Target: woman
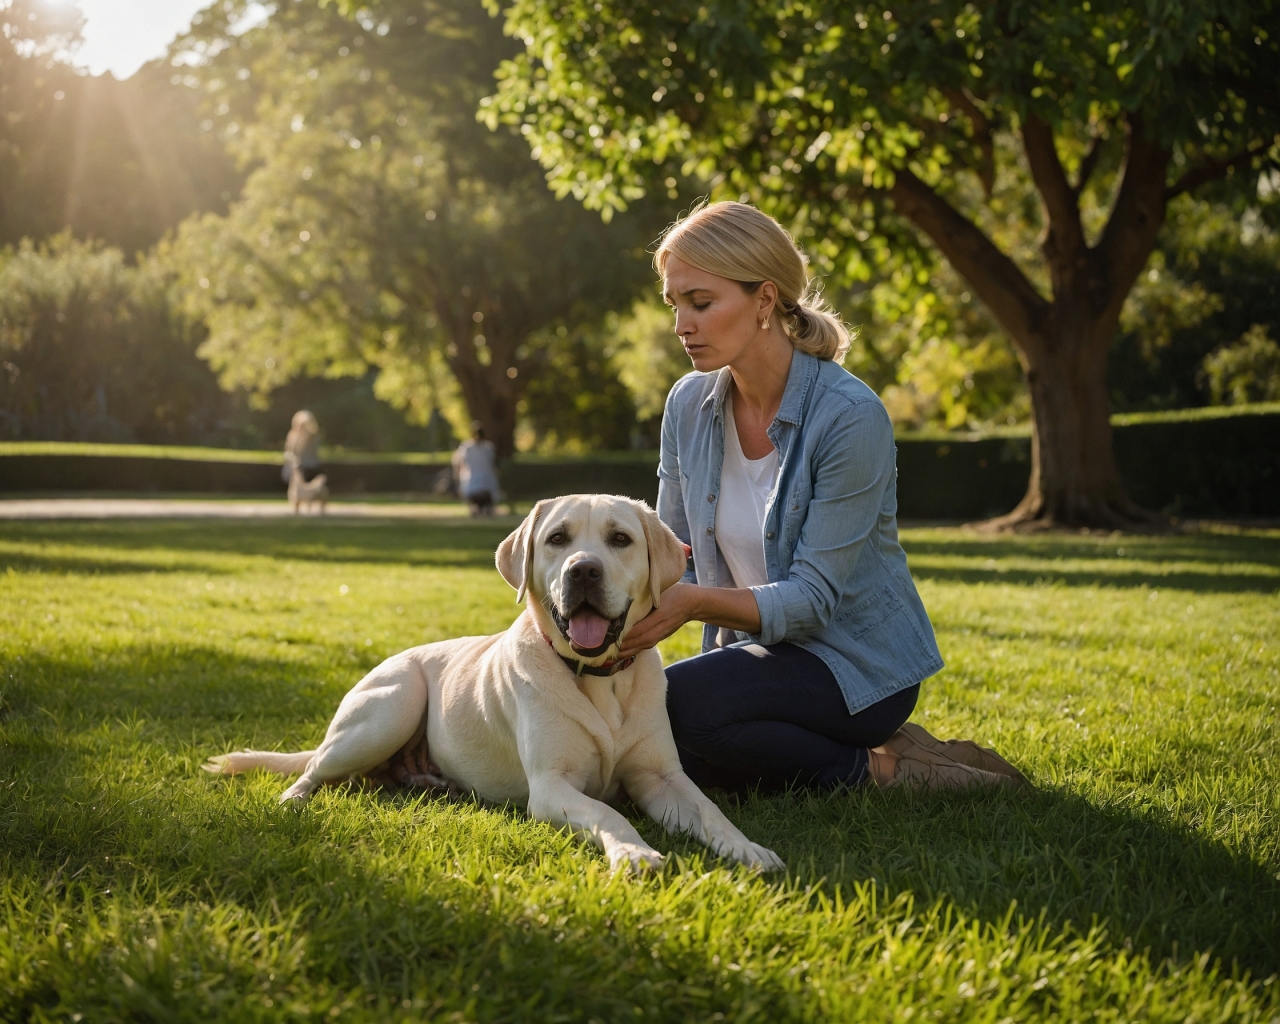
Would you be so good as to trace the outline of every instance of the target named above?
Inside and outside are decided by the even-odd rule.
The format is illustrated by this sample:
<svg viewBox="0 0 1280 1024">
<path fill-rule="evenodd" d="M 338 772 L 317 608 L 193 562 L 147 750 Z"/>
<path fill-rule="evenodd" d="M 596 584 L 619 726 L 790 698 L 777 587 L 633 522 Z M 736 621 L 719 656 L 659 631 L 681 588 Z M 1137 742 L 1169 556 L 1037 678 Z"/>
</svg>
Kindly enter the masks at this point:
<svg viewBox="0 0 1280 1024">
<path fill-rule="evenodd" d="M 285 464 L 281 477 L 286 484 L 290 481 L 293 463 L 299 467 L 304 481 L 309 483 L 320 473 L 322 464 L 319 451 L 320 431 L 316 418 L 309 410 L 298 410 L 292 418 L 291 425 L 285 444 Z"/>
<path fill-rule="evenodd" d="M 891 421 L 876 394 L 839 365 L 849 346 L 848 330 L 807 285 L 804 256 L 780 224 L 751 206 L 727 201 L 703 207 L 667 230 L 654 259 L 694 371 L 677 382 L 668 397 L 663 419 L 658 513 L 692 551 L 693 569 L 628 636 L 621 657 L 654 645 L 691 620 L 704 622 L 703 654 L 668 667 L 668 708 L 682 763 L 696 784 L 733 790 L 918 783 L 932 787 L 968 786 L 1002 779 L 956 757 L 1000 768 L 973 744 L 945 746 L 918 727 L 899 732 L 916 705 L 921 681 L 944 667 L 929 620 L 912 581 L 897 534 L 895 449 Z"/>
</svg>

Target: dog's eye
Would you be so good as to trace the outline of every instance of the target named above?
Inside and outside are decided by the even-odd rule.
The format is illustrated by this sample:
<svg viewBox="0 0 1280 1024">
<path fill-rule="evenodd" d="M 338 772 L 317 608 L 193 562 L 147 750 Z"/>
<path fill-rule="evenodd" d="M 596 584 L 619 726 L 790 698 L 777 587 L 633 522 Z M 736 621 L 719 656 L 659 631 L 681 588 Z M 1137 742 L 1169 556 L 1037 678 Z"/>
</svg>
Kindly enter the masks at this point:
<svg viewBox="0 0 1280 1024">
<path fill-rule="evenodd" d="M 547 537 L 547 543 L 553 546 L 564 546 L 568 541 L 568 535 L 562 530 L 556 530 Z"/>
<path fill-rule="evenodd" d="M 613 534 L 610 539 L 611 545 L 617 547 L 624 547 L 629 546 L 632 542 L 632 538 L 626 533 L 620 531 Z"/>
</svg>

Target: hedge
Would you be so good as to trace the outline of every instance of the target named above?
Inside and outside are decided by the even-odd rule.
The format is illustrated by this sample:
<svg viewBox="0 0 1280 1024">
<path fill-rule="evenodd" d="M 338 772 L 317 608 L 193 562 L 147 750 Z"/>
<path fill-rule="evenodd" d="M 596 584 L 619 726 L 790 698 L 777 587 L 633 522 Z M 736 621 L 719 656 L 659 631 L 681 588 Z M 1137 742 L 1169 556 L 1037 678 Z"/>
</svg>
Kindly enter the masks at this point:
<svg viewBox="0 0 1280 1024">
<path fill-rule="evenodd" d="M 1183 413 L 1116 417 L 1113 421 L 1117 461 L 1130 495 L 1143 506 L 1182 516 L 1280 516 L 1280 405 L 1240 409 L 1194 410 Z M 0 492 L 56 491 L 282 493 L 278 453 L 228 451 L 219 462 L 216 450 L 144 449 L 139 446 L 0 444 Z M 975 519 L 1008 512 L 1025 492 L 1029 470 L 1030 438 L 1023 430 L 987 435 L 906 434 L 897 439 L 899 514 L 908 519 Z M 656 454 L 638 451 L 577 458 L 520 456 L 500 468 L 507 496 L 522 501 L 581 491 L 627 494 L 653 502 L 656 498 Z M 399 457 L 328 453 L 325 464 L 333 494 L 390 493 L 431 493 L 445 468 L 444 455 L 416 453 Z"/>
</svg>

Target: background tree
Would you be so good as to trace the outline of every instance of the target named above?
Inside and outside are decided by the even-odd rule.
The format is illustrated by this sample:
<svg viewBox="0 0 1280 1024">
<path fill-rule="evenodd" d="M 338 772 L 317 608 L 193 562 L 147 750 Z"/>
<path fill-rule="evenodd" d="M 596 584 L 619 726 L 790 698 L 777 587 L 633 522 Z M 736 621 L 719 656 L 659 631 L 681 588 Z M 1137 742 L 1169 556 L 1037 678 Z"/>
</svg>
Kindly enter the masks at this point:
<svg viewBox="0 0 1280 1024">
<path fill-rule="evenodd" d="M 561 336 L 554 327 L 584 323 L 625 302 L 649 273 L 643 247 L 648 238 L 633 217 L 608 226 L 576 204 L 556 202 L 518 134 L 488 131 L 476 121 L 475 108 L 511 44 L 479 5 L 461 0 L 396 0 L 347 17 L 312 0 L 278 3 L 265 23 L 239 35 L 234 30 L 250 4 L 226 0 L 207 9 L 179 48 L 193 64 L 224 137 L 253 171 L 227 217 L 208 216 L 185 225 L 173 251 L 210 337 L 200 351 L 220 371 L 224 384 L 269 392 L 298 374 L 358 374 L 377 366 L 380 394 L 426 415 L 455 381 L 470 417 L 480 421 L 503 455 L 511 454 L 518 407 L 533 374 L 547 368 Z"/>
<path fill-rule="evenodd" d="M 1228 400 L 1236 388 L 1211 388 L 1205 362 L 1213 353 L 1240 345 L 1251 350 L 1243 338 L 1256 324 L 1268 330 L 1272 338 L 1280 337 L 1280 231 L 1280 197 L 1270 178 L 1260 180 L 1259 196 L 1249 204 L 1194 200 L 1184 195 L 1170 204 L 1169 214 L 1147 269 L 1140 275 L 1121 320 L 1122 333 L 1111 359 L 1109 378 L 1113 406 L 1124 411 L 1185 407 Z M 1266 392 L 1263 369 L 1259 366 L 1259 386 Z M 1280 378 L 1272 386 L 1280 392 Z"/>
<path fill-rule="evenodd" d="M 153 260 L 129 267 L 120 250 L 75 240 L 66 232 L 38 245 L 28 242 L 0 252 L 0 439 L 174 442 L 211 435 L 228 411 L 226 399 L 194 352 L 201 328 L 180 313 L 170 296 L 171 274 Z"/>
<path fill-rule="evenodd" d="M 967 282 L 1011 340 L 1026 373 L 1033 412 L 1032 471 L 1027 495 L 1003 524 L 1125 525 L 1148 518 L 1125 496 L 1112 452 L 1105 367 L 1126 298 L 1147 263 L 1171 199 L 1227 176 L 1244 189 L 1278 159 L 1280 10 L 1274 0 L 1133 5 L 1112 0 L 971 4 L 955 0 L 905 0 L 890 7 L 841 1 L 723 4 L 676 0 L 656 8 L 636 0 L 518 0 L 504 7 L 507 28 L 526 48 L 504 66 L 499 89 L 484 107 L 490 124 L 520 124 L 555 189 L 594 207 L 618 209 L 656 187 L 675 190 L 681 176 L 697 176 L 719 194 L 751 196 L 790 223 L 827 272 L 869 278 L 874 260 L 917 257 L 925 239 Z M 1038 202 L 1033 206 L 997 196 L 999 176 L 1011 159 L 1031 177 Z"/>
</svg>

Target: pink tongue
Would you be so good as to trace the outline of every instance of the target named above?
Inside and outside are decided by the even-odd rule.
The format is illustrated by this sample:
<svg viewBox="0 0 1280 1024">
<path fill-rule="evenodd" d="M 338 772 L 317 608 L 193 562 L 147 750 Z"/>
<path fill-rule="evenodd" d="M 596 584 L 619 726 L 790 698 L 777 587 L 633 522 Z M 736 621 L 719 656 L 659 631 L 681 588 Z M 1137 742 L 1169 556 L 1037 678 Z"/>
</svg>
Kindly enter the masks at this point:
<svg viewBox="0 0 1280 1024">
<path fill-rule="evenodd" d="M 573 645 L 581 649 L 591 649 L 603 645 L 609 626 L 609 621 L 593 611 L 582 610 L 571 617 L 568 628 L 569 637 Z"/>
</svg>

